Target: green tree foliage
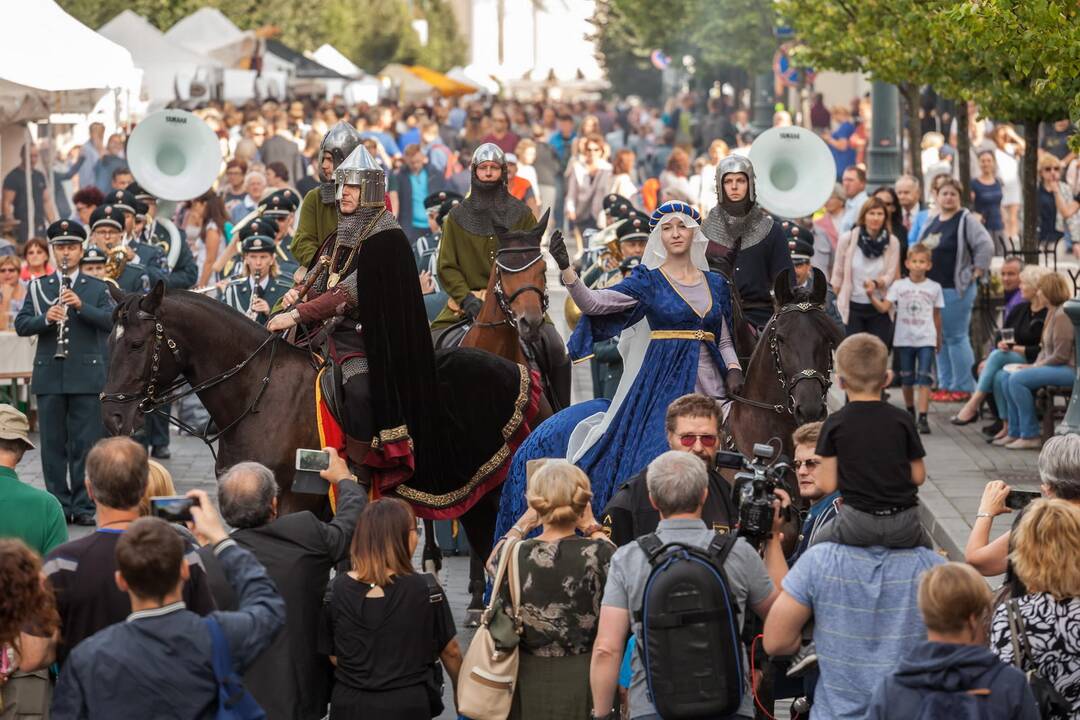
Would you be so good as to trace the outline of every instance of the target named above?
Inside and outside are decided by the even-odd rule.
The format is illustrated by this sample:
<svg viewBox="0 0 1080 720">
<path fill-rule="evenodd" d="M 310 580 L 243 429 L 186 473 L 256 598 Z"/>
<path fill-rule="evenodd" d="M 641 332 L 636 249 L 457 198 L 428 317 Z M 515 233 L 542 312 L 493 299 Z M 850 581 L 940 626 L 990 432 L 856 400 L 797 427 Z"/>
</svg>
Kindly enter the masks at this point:
<svg viewBox="0 0 1080 720">
<path fill-rule="evenodd" d="M 415 0 L 411 7 L 403 0 L 319 0 L 305 3 L 294 0 L 59 0 L 65 10 L 90 27 L 97 28 L 127 8 L 145 17 L 163 32 L 184 17 L 204 6 L 216 7 L 241 29 L 255 29 L 272 25 L 280 30 L 280 41 L 299 50 L 312 50 L 324 43 L 331 43 L 358 65 L 369 72 L 376 72 L 390 62 L 422 63 L 443 71 L 464 60 L 464 45 L 459 35 L 456 21 L 446 0 Z M 415 16 L 427 19 L 429 26 L 429 43 L 423 48 L 410 23 Z"/>
<path fill-rule="evenodd" d="M 637 35 L 637 28 L 626 19 L 611 0 L 597 0 L 594 14 L 591 21 L 595 29 L 590 38 L 595 44 L 597 58 L 615 92 L 621 95 L 637 95 L 654 102 L 660 101 L 662 89 L 661 74 L 650 62 L 648 50 L 644 50 L 644 43 Z"/>
</svg>

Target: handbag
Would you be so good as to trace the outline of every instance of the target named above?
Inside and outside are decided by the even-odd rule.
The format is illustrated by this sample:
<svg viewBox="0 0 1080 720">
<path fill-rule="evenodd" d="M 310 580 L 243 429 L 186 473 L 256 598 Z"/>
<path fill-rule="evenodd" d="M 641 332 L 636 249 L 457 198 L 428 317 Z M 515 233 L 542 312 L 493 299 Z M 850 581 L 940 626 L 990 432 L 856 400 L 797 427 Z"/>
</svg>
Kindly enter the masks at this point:
<svg viewBox="0 0 1080 720">
<path fill-rule="evenodd" d="M 498 644 L 492 633 L 492 623 L 497 615 L 503 615 L 499 594 L 504 580 L 509 575 L 511 606 L 509 615 L 514 621 L 516 634 L 520 635 L 520 598 L 519 555 L 520 541 L 512 539 L 506 541 L 493 584 L 491 598 L 463 660 L 457 690 L 457 710 L 460 715 L 476 720 L 505 720 L 510 713 L 517 681 L 519 662 L 519 648 L 516 642 L 507 649 L 504 642 Z"/>
<path fill-rule="evenodd" d="M 437 657 L 430 665 L 428 674 L 425 680 L 425 690 L 427 695 L 431 717 L 437 717 L 442 714 L 445 708 L 442 698 L 444 687 L 444 677 L 443 666 Z M 445 601 L 444 593 L 435 575 L 425 572 L 422 576 L 426 582 L 429 598 L 429 603 L 434 606 L 440 604 Z M 437 608 L 434 612 L 438 612 Z"/>
<path fill-rule="evenodd" d="M 240 676 L 234 671 L 228 645 L 228 641 L 218 621 L 212 615 L 202 618 L 210 634 L 212 645 L 212 665 L 218 688 L 218 700 L 215 720 L 265 720 L 266 714 L 251 694 L 244 687 Z"/>
<path fill-rule="evenodd" d="M 1019 609 L 1019 604 L 1015 598 L 1006 602 L 1006 611 L 1009 625 L 1015 665 L 1027 678 L 1038 707 L 1040 716 L 1046 720 L 1057 718 L 1069 718 L 1071 711 L 1071 705 L 1051 682 L 1041 675 L 1037 669 L 1025 671 L 1023 666 L 1027 663 L 1035 666 L 1030 644 Z"/>
</svg>

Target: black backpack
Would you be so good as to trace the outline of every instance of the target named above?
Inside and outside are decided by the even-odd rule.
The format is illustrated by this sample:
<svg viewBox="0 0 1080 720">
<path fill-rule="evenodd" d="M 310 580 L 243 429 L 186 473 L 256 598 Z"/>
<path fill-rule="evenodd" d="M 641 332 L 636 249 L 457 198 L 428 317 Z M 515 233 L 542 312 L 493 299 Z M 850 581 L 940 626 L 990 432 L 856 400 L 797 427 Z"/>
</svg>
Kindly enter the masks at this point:
<svg viewBox="0 0 1080 720">
<path fill-rule="evenodd" d="M 739 609 L 722 566 L 737 540 L 732 534 L 716 535 L 706 550 L 681 543 L 664 544 L 655 533 L 637 539 L 652 567 L 644 589 L 642 609 L 634 614 L 642 628 L 637 644 L 647 680 L 649 695 L 660 717 L 666 720 L 684 720 L 722 717 L 736 713 L 744 695 L 744 675 L 738 619 Z"/>
</svg>

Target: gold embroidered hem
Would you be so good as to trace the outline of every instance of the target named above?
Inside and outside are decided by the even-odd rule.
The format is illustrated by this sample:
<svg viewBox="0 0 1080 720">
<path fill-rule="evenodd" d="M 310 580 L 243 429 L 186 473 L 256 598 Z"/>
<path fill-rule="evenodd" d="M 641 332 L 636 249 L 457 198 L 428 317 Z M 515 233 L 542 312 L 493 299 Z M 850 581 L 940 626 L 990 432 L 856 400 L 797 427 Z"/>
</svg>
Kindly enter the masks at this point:
<svg viewBox="0 0 1080 720">
<path fill-rule="evenodd" d="M 385 430 L 381 430 L 378 435 L 372 438 L 371 445 L 374 448 L 380 448 L 383 444 L 393 442 L 408 438 L 411 446 L 412 441 L 409 437 L 408 429 L 406 425 L 402 425 L 397 427 Z"/>
</svg>

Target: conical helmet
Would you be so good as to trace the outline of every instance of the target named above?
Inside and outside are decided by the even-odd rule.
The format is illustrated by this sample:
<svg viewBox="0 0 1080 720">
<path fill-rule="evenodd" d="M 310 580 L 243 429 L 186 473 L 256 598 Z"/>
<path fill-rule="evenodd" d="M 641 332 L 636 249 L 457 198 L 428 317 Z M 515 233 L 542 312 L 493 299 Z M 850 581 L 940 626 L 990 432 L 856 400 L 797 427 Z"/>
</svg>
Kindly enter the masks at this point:
<svg viewBox="0 0 1080 720">
<path fill-rule="evenodd" d="M 358 131 L 350 124 L 340 120 L 327 132 L 320 146 L 320 159 L 325 152 L 329 152 L 333 158 L 334 166 L 340 166 L 360 144 L 362 139 Z"/>
<path fill-rule="evenodd" d="M 385 175 L 381 167 L 364 146 L 359 144 L 351 153 L 334 171 L 334 179 L 336 186 L 336 200 L 341 201 L 344 185 L 358 185 L 361 189 L 359 207 L 385 207 Z"/>
</svg>

